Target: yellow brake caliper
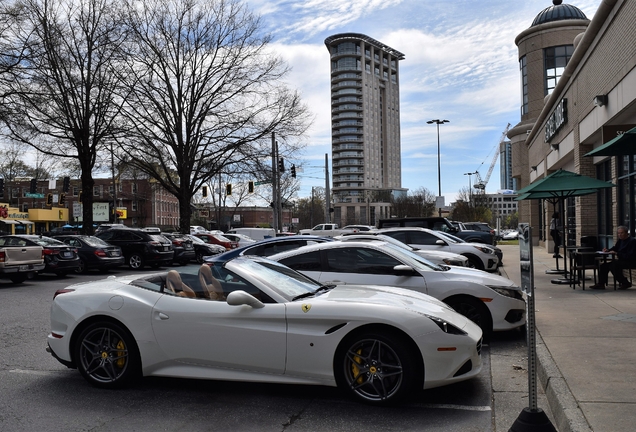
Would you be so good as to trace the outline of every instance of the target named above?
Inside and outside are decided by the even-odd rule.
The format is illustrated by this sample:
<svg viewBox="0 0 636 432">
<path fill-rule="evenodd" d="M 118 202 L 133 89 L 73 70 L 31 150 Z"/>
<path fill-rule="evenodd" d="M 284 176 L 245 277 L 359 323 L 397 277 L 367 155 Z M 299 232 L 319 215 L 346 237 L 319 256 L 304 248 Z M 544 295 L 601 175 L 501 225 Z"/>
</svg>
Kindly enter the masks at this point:
<svg viewBox="0 0 636 432">
<path fill-rule="evenodd" d="M 357 364 L 361 364 L 362 360 L 359 356 L 354 356 L 353 361 L 354 359 L 354 363 L 352 363 L 352 370 L 354 377 L 358 384 L 362 384 L 363 382 L 363 376 L 360 375 L 360 369 Z M 356 351 L 360 355 L 363 349 L 360 349 Z"/>
<path fill-rule="evenodd" d="M 117 351 L 118 359 L 116 362 L 116 364 L 119 368 L 123 368 L 125 364 L 125 356 L 124 358 L 125 352 L 123 351 Z M 121 339 L 117 344 L 116 348 L 120 350 L 124 350 L 125 349 L 125 345 Z"/>
</svg>

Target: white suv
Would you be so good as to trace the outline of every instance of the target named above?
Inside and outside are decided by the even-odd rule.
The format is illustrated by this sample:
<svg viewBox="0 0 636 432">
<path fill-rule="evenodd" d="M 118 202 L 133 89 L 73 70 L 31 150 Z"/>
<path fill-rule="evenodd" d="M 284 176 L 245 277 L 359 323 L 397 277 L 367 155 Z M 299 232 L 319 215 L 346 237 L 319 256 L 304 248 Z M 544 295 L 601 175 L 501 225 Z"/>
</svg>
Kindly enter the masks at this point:
<svg viewBox="0 0 636 432">
<path fill-rule="evenodd" d="M 492 272 L 496 271 L 500 263 L 500 260 L 494 248 L 484 244 L 479 244 L 467 242 L 458 242 L 440 232 L 424 228 L 410 227 L 399 227 L 381 229 L 374 231 L 394 238 L 413 247 L 421 249 L 453 252 L 464 256 L 468 259 L 471 266 L 478 269 Z"/>
</svg>

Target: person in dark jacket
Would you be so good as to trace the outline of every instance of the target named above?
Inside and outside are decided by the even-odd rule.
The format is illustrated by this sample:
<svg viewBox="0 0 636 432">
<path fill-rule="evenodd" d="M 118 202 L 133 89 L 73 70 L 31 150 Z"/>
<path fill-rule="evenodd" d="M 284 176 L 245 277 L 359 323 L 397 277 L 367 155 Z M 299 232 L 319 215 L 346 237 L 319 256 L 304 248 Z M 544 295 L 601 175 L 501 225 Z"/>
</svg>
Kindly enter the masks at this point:
<svg viewBox="0 0 636 432">
<path fill-rule="evenodd" d="M 624 269 L 636 266 L 636 239 L 629 236 L 628 228 L 624 226 L 619 226 L 617 230 L 618 240 L 616 244 L 610 249 L 604 248 L 603 251 L 608 252 L 614 255 L 613 259 L 609 262 L 601 264 L 599 268 L 599 282 L 589 288 L 594 289 L 604 289 L 608 279 L 608 275 L 610 270 L 619 286 L 619 289 L 629 289 L 632 285 L 623 273 Z"/>
</svg>

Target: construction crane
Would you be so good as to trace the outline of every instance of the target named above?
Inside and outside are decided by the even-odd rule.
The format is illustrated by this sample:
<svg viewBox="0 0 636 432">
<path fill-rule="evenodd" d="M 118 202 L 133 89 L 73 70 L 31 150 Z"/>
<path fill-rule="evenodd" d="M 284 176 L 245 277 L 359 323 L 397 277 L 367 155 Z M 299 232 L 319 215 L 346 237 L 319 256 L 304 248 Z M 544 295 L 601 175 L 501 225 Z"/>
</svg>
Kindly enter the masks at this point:
<svg viewBox="0 0 636 432">
<path fill-rule="evenodd" d="M 510 123 L 508 123 L 505 129 L 502 134 L 499 142 L 495 150 L 490 166 L 486 175 L 483 181 L 478 171 L 475 171 L 477 181 L 476 181 L 473 188 L 485 191 L 486 186 L 490 178 L 500 152 L 501 145 L 505 140 L 510 127 Z"/>
</svg>

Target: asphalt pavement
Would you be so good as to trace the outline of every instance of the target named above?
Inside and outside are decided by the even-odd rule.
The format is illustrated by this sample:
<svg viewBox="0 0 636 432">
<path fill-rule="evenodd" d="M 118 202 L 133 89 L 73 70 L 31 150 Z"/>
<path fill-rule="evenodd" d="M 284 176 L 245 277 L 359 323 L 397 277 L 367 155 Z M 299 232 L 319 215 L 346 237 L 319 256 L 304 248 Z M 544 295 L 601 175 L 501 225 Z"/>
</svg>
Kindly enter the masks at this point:
<svg viewBox="0 0 636 432">
<path fill-rule="evenodd" d="M 555 284 L 551 281 L 563 276 L 545 273 L 556 268 L 556 259 L 542 247 L 533 247 L 535 310 L 537 333 L 537 367 L 541 393 L 545 395 L 548 406 L 542 406 L 543 395 L 538 398 L 538 407 L 548 412 L 556 429 L 560 432 L 627 432 L 636 430 L 636 286 L 626 290 L 614 290 L 611 273 L 608 288 L 601 291 L 588 289 L 595 281 L 588 280 L 584 291 L 580 285 Z M 520 285 L 519 245 L 499 245 L 504 253 L 504 266 L 500 268 L 502 274 Z M 559 259 L 559 268 L 563 269 L 563 259 Z M 592 270 L 587 270 L 588 278 L 593 276 Z M 505 374 L 506 366 L 496 374 Z M 496 416 L 508 421 L 505 415 Z M 497 370 L 494 358 L 493 371 Z"/>
</svg>

